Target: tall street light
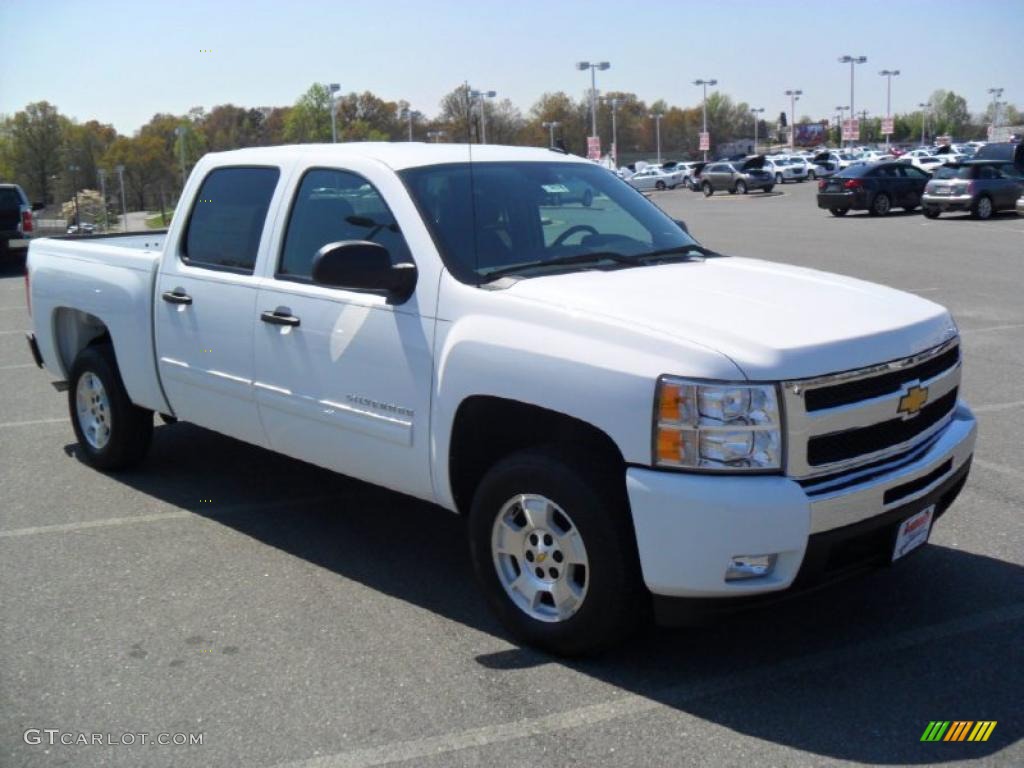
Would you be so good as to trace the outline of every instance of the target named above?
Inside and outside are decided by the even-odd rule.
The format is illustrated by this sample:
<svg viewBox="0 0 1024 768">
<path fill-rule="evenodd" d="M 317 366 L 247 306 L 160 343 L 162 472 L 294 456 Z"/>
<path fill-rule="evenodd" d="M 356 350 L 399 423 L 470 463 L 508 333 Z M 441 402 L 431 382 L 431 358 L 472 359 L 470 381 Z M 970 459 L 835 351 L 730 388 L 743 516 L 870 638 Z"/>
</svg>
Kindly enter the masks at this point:
<svg viewBox="0 0 1024 768">
<path fill-rule="evenodd" d="M 803 94 L 802 90 L 797 89 L 793 90 L 786 90 L 785 95 L 790 96 L 791 102 L 790 129 L 790 148 L 792 152 L 795 147 L 795 101 Z"/>
<path fill-rule="evenodd" d="M 717 84 L 717 79 L 698 79 L 693 81 L 693 84 L 699 86 L 703 86 L 703 92 L 702 111 L 703 115 L 702 128 L 702 133 L 707 134 L 707 113 L 706 108 L 707 90 L 707 86 L 713 86 Z M 703 150 L 703 159 L 707 161 L 707 150 Z"/>
<path fill-rule="evenodd" d="M 839 140 L 838 142 L 841 147 L 842 143 L 842 124 L 843 114 L 846 110 L 850 110 L 848 105 L 846 106 L 836 106 L 835 108 L 837 115 L 836 124 L 838 131 Z"/>
<path fill-rule="evenodd" d="M 401 112 L 401 117 L 407 120 L 408 141 L 413 142 L 413 127 L 414 119 L 421 117 L 421 113 L 408 107 L 404 107 Z"/>
<path fill-rule="evenodd" d="M 856 64 L 862 64 L 867 62 L 867 56 L 859 56 L 844 55 L 838 58 L 839 63 L 850 63 L 850 114 L 852 119 L 855 114 L 854 87 L 854 69 Z"/>
<path fill-rule="evenodd" d="M 481 122 L 481 144 L 486 143 L 486 116 L 485 107 L 486 99 L 496 97 L 497 93 L 493 90 L 484 91 L 474 90 L 470 90 L 470 98 L 476 100 L 479 106 Z"/>
<path fill-rule="evenodd" d="M 560 126 L 562 122 L 556 121 L 542 122 L 542 127 L 549 130 L 549 147 L 553 148 L 555 145 L 554 133 L 556 128 Z"/>
<path fill-rule="evenodd" d="M 106 171 L 102 168 L 98 168 L 97 171 L 98 179 L 100 187 L 103 213 L 103 222 L 104 232 L 109 231 L 109 226 L 105 181 Z"/>
<path fill-rule="evenodd" d="M 597 112 L 596 103 L 597 99 L 596 82 L 596 70 L 606 71 L 610 68 L 610 62 L 601 62 L 593 63 L 586 61 L 581 61 L 576 64 L 576 68 L 581 71 L 590 70 L 591 76 L 591 85 L 590 96 L 591 106 L 592 128 L 591 136 L 598 136 L 597 127 Z"/>
<path fill-rule="evenodd" d="M 617 109 L 622 103 L 621 99 L 613 97 L 614 98 L 603 99 L 603 102 L 609 105 L 612 111 L 612 138 L 611 153 L 613 162 L 617 169 L 618 165 L 617 150 Z"/>
<path fill-rule="evenodd" d="M 1005 89 L 1001 87 L 991 87 L 987 92 L 993 96 L 993 113 L 992 120 L 993 136 L 989 138 L 994 138 L 994 130 L 999 124 L 998 117 L 999 105 L 999 101 Z"/>
<path fill-rule="evenodd" d="M 647 116 L 654 119 L 656 131 L 656 141 L 657 161 L 660 166 L 662 162 L 660 130 L 660 123 L 664 116 L 664 113 L 652 113 Z"/>
<path fill-rule="evenodd" d="M 922 109 L 922 122 L 921 145 L 923 147 L 925 143 L 925 137 L 928 114 L 928 110 L 930 110 L 932 106 L 930 102 L 920 103 L 917 106 Z"/>
<path fill-rule="evenodd" d="M 77 192 L 78 182 L 77 177 L 77 173 L 80 169 L 79 165 L 71 164 L 67 167 L 72 176 L 73 192 L 76 225 L 78 234 L 81 234 L 81 223 Z"/>
<path fill-rule="evenodd" d="M 765 108 L 752 108 L 751 111 L 754 122 L 754 143 L 753 154 L 758 155 L 758 129 L 759 115 L 765 111 Z"/>
<path fill-rule="evenodd" d="M 880 75 L 887 78 L 887 100 L 886 117 L 890 124 L 892 119 L 891 106 L 891 87 L 892 77 L 900 75 L 900 69 L 893 70 L 885 69 L 879 72 Z M 888 152 L 890 145 L 890 132 L 886 132 L 886 152 Z"/>
<path fill-rule="evenodd" d="M 329 91 L 332 138 L 332 144 L 337 142 L 335 94 L 340 90 L 340 84 L 336 83 L 331 83 L 328 87 Z"/>
<path fill-rule="evenodd" d="M 122 208 L 122 227 L 124 232 L 128 231 L 126 200 L 123 174 L 125 169 L 124 165 L 117 165 L 115 169 L 119 177 Z"/>
</svg>

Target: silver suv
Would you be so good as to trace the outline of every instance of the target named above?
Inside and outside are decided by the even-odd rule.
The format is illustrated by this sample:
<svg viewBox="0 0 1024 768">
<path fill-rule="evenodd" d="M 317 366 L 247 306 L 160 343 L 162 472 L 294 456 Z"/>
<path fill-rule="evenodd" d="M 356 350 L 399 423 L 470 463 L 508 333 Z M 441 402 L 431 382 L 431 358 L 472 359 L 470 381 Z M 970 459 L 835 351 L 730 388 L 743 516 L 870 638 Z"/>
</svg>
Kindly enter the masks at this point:
<svg viewBox="0 0 1024 768">
<path fill-rule="evenodd" d="M 716 191 L 727 191 L 731 194 L 745 194 L 752 189 L 760 189 L 766 193 L 772 190 L 776 181 L 772 173 L 764 169 L 764 156 L 755 156 L 744 160 L 715 162 L 706 166 L 701 173 L 701 188 L 705 196 L 710 196 Z"/>
</svg>

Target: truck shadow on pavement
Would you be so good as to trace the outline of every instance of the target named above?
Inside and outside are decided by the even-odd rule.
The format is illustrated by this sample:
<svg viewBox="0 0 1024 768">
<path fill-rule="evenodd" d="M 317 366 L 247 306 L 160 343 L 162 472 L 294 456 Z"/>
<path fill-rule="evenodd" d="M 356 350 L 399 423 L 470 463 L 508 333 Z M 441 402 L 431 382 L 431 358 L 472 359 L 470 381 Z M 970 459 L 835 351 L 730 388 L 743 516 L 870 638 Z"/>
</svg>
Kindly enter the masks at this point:
<svg viewBox="0 0 1024 768">
<path fill-rule="evenodd" d="M 826 759 L 886 764 L 932 764 L 989 757 L 1021 740 L 1020 702 L 1024 683 L 1024 567 L 934 544 L 894 568 L 710 626 L 683 630 L 648 629 L 623 648 L 597 658 L 567 661 L 519 647 L 477 657 L 478 664 L 500 672 L 557 663 L 638 696 L 638 713 L 666 707 L 747 736 L 814 754 Z M 464 521 L 440 508 L 244 444 L 188 424 L 157 427 L 150 456 L 137 470 L 112 475 L 120 482 L 349 579 L 482 632 L 507 639 L 476 590 L 466 552 Z M 931 720 L 998 720 L 989 742 L 921 743 L 921 735 Z M 967 514 L 963 497 L 948 514 Z"/>
</svg>

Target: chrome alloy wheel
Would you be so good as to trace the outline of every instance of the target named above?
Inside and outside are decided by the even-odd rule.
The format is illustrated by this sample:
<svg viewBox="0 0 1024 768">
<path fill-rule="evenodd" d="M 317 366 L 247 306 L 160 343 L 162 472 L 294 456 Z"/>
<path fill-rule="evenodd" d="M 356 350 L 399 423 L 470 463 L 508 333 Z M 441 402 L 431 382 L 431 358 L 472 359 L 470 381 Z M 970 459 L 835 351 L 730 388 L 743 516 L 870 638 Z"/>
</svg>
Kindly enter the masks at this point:
<svg viewBox="0 0 1024 768">
<path fill-rule="evenodd" d="M 491 541 L 492 557 L 499 580 L 509 597 L 517 607 L 533 619 L 553 623 L 567 620 L 579 610 L 586 596 L 589 579 L 589 564 L 582 536 L 570 517 L 554 502 L 542 496 L 523 493 L 507 501 L 502 507 L 493 524 Z"/>
<path fill-rule="evenodd" d="M 109 398 L 101 381 L 93 372 L 86 372 L 79 378 L 76 390 L 76 406 L 78 422 L 82 432 L 90 446 L 97 450 L 101 450 L 108 444 L 111 434 L 111 412 Z"/>
</svg>

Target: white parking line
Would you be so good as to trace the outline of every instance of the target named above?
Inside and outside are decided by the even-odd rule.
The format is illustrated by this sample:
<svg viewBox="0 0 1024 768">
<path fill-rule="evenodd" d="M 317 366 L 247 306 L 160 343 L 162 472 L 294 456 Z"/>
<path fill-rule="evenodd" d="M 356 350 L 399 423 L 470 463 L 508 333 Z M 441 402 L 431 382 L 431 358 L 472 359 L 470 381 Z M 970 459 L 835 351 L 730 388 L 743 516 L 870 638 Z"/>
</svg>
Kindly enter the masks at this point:
<svg viewBox="0 0 1024 768">
<path fill-rule="evenodd" d="M 0 371 L 5 370 L 11 370 L 27 368 L 34 368 L 38 367 L 34 364 L 17 364 L 13 365 L 4 365 L 0 366 Z"/>
<path fill-rule="evenodd" d="M 0 331 L 0 335 L 24 334 L 25 331 L 21 330 L 4 330 Z"/>
<path fill-rule="evenodd" d="M 1010 324 L 986 327 L 970 329 L 961 329 L 961 334 L 979 333 L 993 331 L 1007 330 L 1024 328 L 1024 323 L 1018 323 L 1016 324 Z"/>
<path fill-rule="evenodd" d="M 433 757 L 470 748 L 475 748 L 587 726 L 657 710 L 675 712 L 680 703 L 742 690 L 768 686 L 793 676 L 881 658 L 890 658 L 897 652 L 1005 623 L 1024 619 L 1024 602 L 907 631 L 850 647 L 784 661 L 762 669 L 738 672 L 710 680 L 683 684 L 659 691 L 658 697 L 673 702 L 668 704 L 635 694 L 627 694 L 613 700 L 546 716 L 453 732 L 433 737 L 397 742 L 325 756 L 279 764 L 276 768 L 364 768 Z"/>
<path fill-rule="evenodd" d="M 63 417 L 61 418 L 50 418 L 24 421 L 0 423 L 0 428 L 9 428 L 58 423 L 68 423 L 68 417 Z"/>
<path fill-rule="evenodd" d="M 970 406 L 975 413 L 983 413 L 996 412 L 1006 410 L 1010 410 L 1024 406 L 1024 401 L 1015 401 L 1011 402 L 999 403 L 974 406 Z"/>
</svg>

